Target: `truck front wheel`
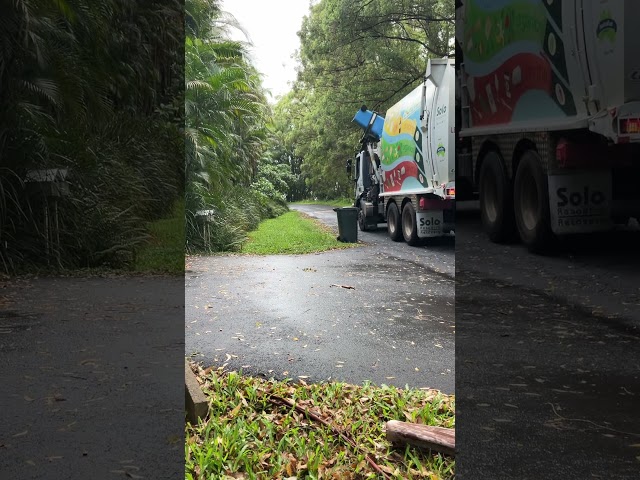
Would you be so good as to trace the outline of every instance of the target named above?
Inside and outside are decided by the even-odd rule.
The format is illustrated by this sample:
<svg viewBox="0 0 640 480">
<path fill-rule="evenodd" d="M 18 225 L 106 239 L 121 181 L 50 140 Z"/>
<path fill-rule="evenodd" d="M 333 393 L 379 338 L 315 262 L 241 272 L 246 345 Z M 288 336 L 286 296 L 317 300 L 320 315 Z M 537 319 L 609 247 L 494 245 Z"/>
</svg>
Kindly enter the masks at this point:
<svg viewBox="0 0 640 480">
<path fill-rule="evenodd" d="M 366 218 L 366 206 L 364 200 L 361 200 L 358 206 L 358 222 L 360 230 L 364 232 L 368 230 L 368 228 Z"/>
<path fill-rule="evenodd" d="M 387 212 L 387 227 L 389 236 L 392 240 L 397 242 L 401 240 L 402 238 L 401 224 L 400 213 L 397 206 L 393 201 L 389 205 Z"/>
<path fill-rule="evenodd" d="M 494 151 L 490 151 L 483 158 L 479 179 L 479 187 L 480 207 L 483 229 L 493 242 L 500 243 L 511 240 L 515 234 L 513 215 L 513 209 L 510 182 L 506 172 L 504 164 L 499 154 Z"/>
<path fill-rule="evenodd" d="M 553 238 L 550 226 L 549 198 L 547 188 L 547 178 L 542 168 L 538 152 L 531 150 L 525 153 L 521 159 L 515 176 L 514 187 L 514 205 L 516 225 L 521 239 L 530 251 L 536 253 L 541 253 L 551 246 Z"/>
<path fill-rule="evenodd" d="M 414 246 L 418 244 L 420 240 L 418 236 L 415 209 L 410 201 L 405 204 L 402 213 L 402 230 L 403 236 L 405 240 L 409 245 Z"/>
</svg>

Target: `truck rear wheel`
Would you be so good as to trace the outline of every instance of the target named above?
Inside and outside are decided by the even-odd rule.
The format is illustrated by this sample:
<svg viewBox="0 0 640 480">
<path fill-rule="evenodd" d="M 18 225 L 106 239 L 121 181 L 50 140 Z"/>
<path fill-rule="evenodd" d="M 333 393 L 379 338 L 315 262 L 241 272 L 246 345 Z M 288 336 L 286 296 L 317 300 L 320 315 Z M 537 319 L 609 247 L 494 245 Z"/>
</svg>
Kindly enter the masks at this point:
<svg viewBox="0 0 640 480">
<path fill-rule="evenodd" d="M 405 204 L 405 205 L 402 211 L 402 230 L 403 236 L 405 240 L 408 244 L 412 246 L 416 246 L 420 240 L 418 236 L 417 230 L 417 226 L 415 209 L 410 201 Z"/>
<path fill-rule="evenodd" d="M 479 188 L 480 206 L 483 229 L 492 242 L 500 243 L 512 240 L 515 234 L 512 199 L 510 183 L 503 161 L 499 154 L 494 151 L 490 151 L 484 157 L 481 168 L 479 180 Z"/>
<path fill-rule="evenodd" d="M 514 209 L 516 224 L 521 240 L 531 252 L 540 253 L 548 249 L 552 245 L 553 236 L 550 226 L 550 216 L 547 178 L 542 168 L 540 158 L 537 152 L 530 150 L 525 153 L 519 163 L 514 182 Z"/>
<path fill-rule="evenodd" d="M 400 214 L 396 203 L 392 202 L 389 205 L 387 212 L 387 227 L 389 236 L 392 240 L 397 242 L 402 239 L 401 224 Z"/>
</svg>

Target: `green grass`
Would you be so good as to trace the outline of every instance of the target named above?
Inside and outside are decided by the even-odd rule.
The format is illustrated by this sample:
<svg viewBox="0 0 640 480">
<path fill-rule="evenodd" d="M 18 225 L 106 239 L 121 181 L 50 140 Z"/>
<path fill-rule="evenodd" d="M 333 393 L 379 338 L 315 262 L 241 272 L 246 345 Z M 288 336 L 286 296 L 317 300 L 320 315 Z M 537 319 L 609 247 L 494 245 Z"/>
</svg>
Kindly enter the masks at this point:
<svg viewBox="0 0 640 480">
<path fill-rule="evenodd" d="M 216 370 L 195 368 L 209 401 L 209 415 L 197 425 L 186 424 L 186 479 L 223 478 L 265 479 L 290 477 L 315 479 L 320 478 L 360 479 L 379 478 L 364 458 L 368 454 L 391 478 L 436 480 L 453 478 L 455 459 L 438 453 L 429 453 L 411 448 L 395 449 L 386 441 L 382 426 L 391 419 L 447 427 L 455 427 L 455 398 L 434 390 L 404 389 L 366 384 L 358 386 L 341 383 L 295 384 L 288 381 L 270 381 Z M 270 394 L 275 394 L 313 412 L 334 427 L 343 431 L 356 442 L 357 448 L 350 445 L 331 428 L 289 407 L 269 401 Z"/>
<path fill-rule="evenodd" d="M 242 246 L 241 253 L 265 255 L 274 254 L 304 254 L 342 248 L 348 248 L 358 244 L 340 242 L 336 240 L 336 235 L 331 229 L 321 226 L 315 221 L 296 211 L 290 211 L 274 219 L 270 219 L 262 222 L 257 229 L 248 234 L 249 240 Z"/>
<path fill-rule="evenodd" d="M 184 219 L 184 202 L 179 202 L 174 208 L 170 217 L 150 223 L 148 227 L 152 237 L 150 241 L 137 251 L 133 270 L 136 272 L 177 274 L 181 275 L 184 271 L 184 254 L 185 242 Z"/>
<path fill-rule="evenodd" d="M 328 200 L 304 200 L 290 203 L 295 204 L 308 204 L 315 205 L 319 204 L 322 205 L 326 205 L 336 207 L 348 207 L 353 206 L 354 202 L 353 199 L 345 198 L 340 199 Z"/>
</svg>

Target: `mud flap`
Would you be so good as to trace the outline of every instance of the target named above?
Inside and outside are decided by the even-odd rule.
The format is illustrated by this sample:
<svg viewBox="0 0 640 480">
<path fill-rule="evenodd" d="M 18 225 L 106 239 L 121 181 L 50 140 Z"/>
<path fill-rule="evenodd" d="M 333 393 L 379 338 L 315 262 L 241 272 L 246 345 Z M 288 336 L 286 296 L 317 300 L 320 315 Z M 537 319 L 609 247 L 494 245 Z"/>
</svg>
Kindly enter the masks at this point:
<svg viewBox="0 0 640 480">
<path fill-rule="evenodd" d="M 426 212 L 417 212 L 416 215 L 418 237 L 421 238 L 438 237 L 443 235 L 443 211 L 430 211 Z"/>
<path fill-rule="evenodd" d="M 548 179 L 549 201 L 551 229 L 557 235 L 603 231 L 613 229 L 613 222 L 611 216 L 612 194 L 612 181 L 611 170 L 597 172 L 577 173 L 558 175 L 550 175 Z"/>
</svg>

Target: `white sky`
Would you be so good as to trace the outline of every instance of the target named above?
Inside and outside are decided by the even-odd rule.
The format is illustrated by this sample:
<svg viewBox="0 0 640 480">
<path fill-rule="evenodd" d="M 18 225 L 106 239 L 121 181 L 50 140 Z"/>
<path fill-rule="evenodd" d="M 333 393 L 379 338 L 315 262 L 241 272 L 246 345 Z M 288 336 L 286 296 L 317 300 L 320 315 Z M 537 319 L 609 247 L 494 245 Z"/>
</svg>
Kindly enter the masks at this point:
<svg viewBox="0 0 640 480">
<path fill-rule="evenodd" d="M 273 94 L 273 101 L 290 90 L 288 83 L 296 79 L 295 60 L 291 58 L 295 50 L 299 49 L 299 39 L 296 34 L 301 28 L 303 16 L 309 14 L 309 0 L 222 0 L 222 10 L 232 14 L 249 34 L 249 39 L 253 44 L 251 52 L 255 67 L 263 74 L 263 86 Z M 239 40 L 247 40 L 241 32 L 234 32 L 233 38 Z"/>
</svg>

